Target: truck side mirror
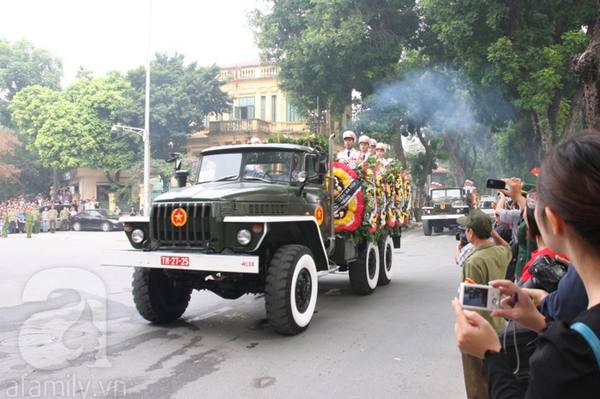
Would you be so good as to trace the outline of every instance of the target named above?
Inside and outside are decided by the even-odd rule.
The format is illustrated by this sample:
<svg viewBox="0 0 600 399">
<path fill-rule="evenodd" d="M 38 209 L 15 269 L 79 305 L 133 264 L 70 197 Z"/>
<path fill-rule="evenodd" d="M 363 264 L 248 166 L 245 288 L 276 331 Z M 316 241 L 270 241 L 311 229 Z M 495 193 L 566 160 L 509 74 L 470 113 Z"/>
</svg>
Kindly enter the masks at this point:
<svg viewBox="0 0 600 399">
<path fill-rule="evenodd" d="M 175 178 L 177 182 L 177 186 L 180 187 L 185 187 L 187 183 L 187 180 L 189 175 L 189 171 L 187 170 L 176 170 L 175 173 Z"/>
</svg>

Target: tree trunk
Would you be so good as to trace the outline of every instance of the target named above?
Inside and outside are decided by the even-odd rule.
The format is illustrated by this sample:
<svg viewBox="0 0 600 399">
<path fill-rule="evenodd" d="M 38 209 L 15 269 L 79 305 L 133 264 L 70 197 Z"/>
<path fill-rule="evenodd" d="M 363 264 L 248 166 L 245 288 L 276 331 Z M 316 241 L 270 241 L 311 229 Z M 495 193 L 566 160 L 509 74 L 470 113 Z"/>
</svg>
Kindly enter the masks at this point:
<svg viewBox="0 0 600 399">
<path fill-rule="evenodd" d="M 558 138 L 558 142 L 563 138 L 567 138 L 573 135 L 577 124 L 582 107 L 584 99 L 583 86 L 581 80 L 577 85 L 575 93 L 572 102 L 569 117 L 563 131 Z"/>
<path fill-rule="evenodd" d="M 456 187 L 462 187 L 462 183 L 466 180 L 466 174 L 465 170 L 462 165 L 459 158 L 456 153 L 456 144 L 452 140 L 452 139 L 444 128 L 442 131 L 442 136 L 446 145 L 447 151 L 448 153 L 452 171 L 454 176 L 455 184 Z"/>
<path fill-rule="evenodd" d="M 600 12 L 598 12 L 596 21 L 589 45 L 585 52 L 580 54 L 576 54 L 571 62 L 571 70 L 580 77 L 583 87 L 584 96 L 583 113 L 583 128 L 600 131 L 600 54 Z M 600 1 L 598 1 L 598 9 L 600 9 Z"/>
<path fill-rule="evenodd" d="M 394 146 L 394 150 L 397 156 L 401 163 L 404 170 L 407 170 L 408 168 L 407 162 L 403 146 L 403 141 L 402 143 L 403 136 L 400 134 L 398 134 L 395 141 Z"/>
</svg>

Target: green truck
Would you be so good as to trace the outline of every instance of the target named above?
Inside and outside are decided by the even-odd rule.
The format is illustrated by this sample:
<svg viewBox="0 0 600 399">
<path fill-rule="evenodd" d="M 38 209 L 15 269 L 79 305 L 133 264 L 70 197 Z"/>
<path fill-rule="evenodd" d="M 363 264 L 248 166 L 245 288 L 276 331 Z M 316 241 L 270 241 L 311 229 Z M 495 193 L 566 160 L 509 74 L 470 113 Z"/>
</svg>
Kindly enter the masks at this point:
<svg viewBox="0 0 600 399">
<path fill-rule="evenodd" d="M 422 209 L 421 218 L 423 225 L 423 231 L 425 236 L 431 236 L 433 232 L 438 233 L 442 233 L 444 228 L 451 229 L 456 228 L 457 224 L 456 219 L 461 216 L 468 214 L 470 205 L 468 200 L 470 196 L 466 194 L 462 188 L 454 187 L 443 187 L 441 188 L 430 189 L 425 205 Z"/>
<path fill-rule="evenodd" d="M 208 290 L 226 299 L 235 299 L 246 294 L 264 294 L 267 318 L 274 330 L 285 335 L 296 335 L 305 330 L 313 318 L 317 301 L 318 272 L 347 272 L 352 290 L 359 295 L 370 295 L 378 285 L 386 285 L 391 281 L 394 262 L 394 248 L 400 247 L 400 229 L 379 228 L 375 239 L 361 241 L 357 236 L 335 231 L 334 221 L 362 189 L 359 184 L 349 184 L 340 192 L 334 175 L 333 134 L 329 140 L 329 149 L 322 152 L 315 148 L 292 144 L 233 145 L 205 149 L 200 155 L 196 182 L 187 182 L 188 171 L 176 171 L 180 187 L 161 195 L 154 200 L 149 217 L 121 217 L 126 235 L 133 249 L 108 251 L 104 254 L 103 265 L 136 267 L 133 273 L 133 295 L 137 311 L 147 320 L 157 323 L 167 323 L 180 318 L 186 310 L 193 290 Z"/>
</svg>

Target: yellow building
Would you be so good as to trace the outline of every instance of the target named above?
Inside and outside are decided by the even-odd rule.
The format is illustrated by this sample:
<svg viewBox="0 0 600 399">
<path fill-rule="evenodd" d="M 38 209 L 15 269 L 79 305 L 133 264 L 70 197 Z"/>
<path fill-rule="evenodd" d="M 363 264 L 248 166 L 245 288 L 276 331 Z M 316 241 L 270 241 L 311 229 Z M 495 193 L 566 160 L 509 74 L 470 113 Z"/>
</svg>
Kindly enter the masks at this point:
<svg viewBox="0 0 600 399">
<path fill-rule="evenodd" d="M 321 121 L 311 120 L 311 115 L 301 115 L 297 110 L 288 100 L 284 92 L 278 87 L 276 76 L 279 70 L 275 65 L 261 65 L 259 60 L 221 67 L 220 80 L 227 82 L 221 87 L 233 100 L 233 110 L 229 113 L 209 116 L 205 121 L 203 129 L 192 134 L 187 141 L 187 152 L 189 157 L 196 157 L 202 150 L 213 146 L 248 143 L 251 137 L 258 137 L 263 141 L 274 135 L 289 135 L 295 137 L 310 131 L 328 136 L 333 131 L 340 131 L 350 120 L 351 116 L 349 111 L 341 117 L 342 123 L 335 122 L 327 112 L 320 111 L 326 117 Z"/>
</svg>

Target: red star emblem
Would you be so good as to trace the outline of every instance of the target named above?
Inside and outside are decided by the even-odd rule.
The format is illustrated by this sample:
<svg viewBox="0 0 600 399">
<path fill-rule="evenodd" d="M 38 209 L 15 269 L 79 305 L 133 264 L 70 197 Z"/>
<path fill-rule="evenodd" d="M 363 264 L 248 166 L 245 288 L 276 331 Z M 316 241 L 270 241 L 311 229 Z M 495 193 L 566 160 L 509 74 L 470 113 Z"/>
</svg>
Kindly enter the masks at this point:
<svg viewBox="0 0 600 399">
<path fill-rule="evenodd" d="M 175 209 L 174 209 L 171 215 L 171 220 L 172 224 L 176 227 L 181 227 L 186 224 L 188 215 L 186 211 L 182 208 L 177 208 Z"/>
</svg>

